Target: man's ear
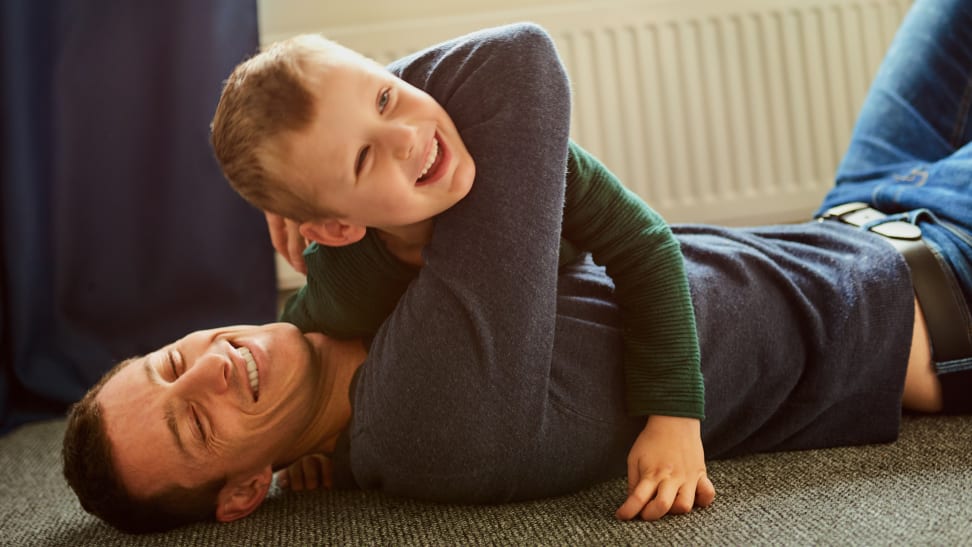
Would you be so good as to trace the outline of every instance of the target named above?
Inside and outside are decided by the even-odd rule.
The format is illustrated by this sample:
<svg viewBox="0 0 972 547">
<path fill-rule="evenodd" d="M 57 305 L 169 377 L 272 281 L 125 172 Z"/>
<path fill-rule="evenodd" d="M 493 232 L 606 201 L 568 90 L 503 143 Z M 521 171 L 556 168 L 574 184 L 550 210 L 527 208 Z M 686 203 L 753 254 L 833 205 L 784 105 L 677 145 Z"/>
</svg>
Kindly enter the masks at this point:
<svg viewBox="0 0 972 547">
<path fill-rule="evenodd" d="M 241 477 L 235 480 L 230 480 L 220 491 L 217 498 L 216 518 L 220 522 L 230 522 L 247 516 L 260 506 L 265 498 L 272 482 L 272 468 L 268 466 L 257 473 Z"/>
<path fill-rule="evenodd" d="M 363 238 L 366 232 L 366 227 L 358 225 L 347 224 L 335 219 L 324 219 L 326 220 L 309 221 L 302 223 L 299 227 L 300 234 L 306 239 L 328 246 L 337 247 L 355 243 Z"/>
</svg>

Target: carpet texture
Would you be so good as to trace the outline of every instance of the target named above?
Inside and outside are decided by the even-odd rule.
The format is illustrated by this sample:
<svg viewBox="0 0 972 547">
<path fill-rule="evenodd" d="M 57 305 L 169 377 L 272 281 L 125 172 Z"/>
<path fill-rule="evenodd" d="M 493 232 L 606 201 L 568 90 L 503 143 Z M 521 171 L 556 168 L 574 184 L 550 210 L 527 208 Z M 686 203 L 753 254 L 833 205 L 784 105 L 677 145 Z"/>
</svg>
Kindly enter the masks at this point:
<svg viewBox="0 0 972 547">
<path fill-rule="evenodd" d="M 972 417 L 908 417 L 904 421 L 899 441 L 892 444 L 764 455 L 709 463 L 709 471 L 719 493 L 713 507 L 656 522 L 616 522 L 612 516 L 626 489 L 622 477 L 574 495 L 540 501 L 496 506 L 434 505 L 362 491 L 296 493 L 273 490 L 267 502 L 251 517 L 232 524 L 202 523 L 159 535 L 131 536 L 120 533 L 83 512 L 61 476 L 59 456 L 63 420 L 28 425 L 0 439 L 0 545 L 188 546 L 193 545 L 607 545 L 622 544 L 681 545 L 824 544 L 839 545 L 972 545 Z"/>
</svg>

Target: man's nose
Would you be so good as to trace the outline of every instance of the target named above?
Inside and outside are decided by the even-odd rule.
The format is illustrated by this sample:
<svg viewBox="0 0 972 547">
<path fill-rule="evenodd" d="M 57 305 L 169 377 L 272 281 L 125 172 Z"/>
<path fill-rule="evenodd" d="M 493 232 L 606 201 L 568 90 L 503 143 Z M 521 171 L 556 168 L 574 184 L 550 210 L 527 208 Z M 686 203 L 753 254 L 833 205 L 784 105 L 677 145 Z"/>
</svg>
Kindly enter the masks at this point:
<svg viewBox="0 0 972 547">
<path fill-rule="evenodd" d="M 226 355 L 207 354 L 197 359 L 194 365 L 186 371 L 182 379 L 185 389 L 194 391 L 200 394 L 221 395 L 229 389 L 233 370 L 231 361 Z"/>
</svg>

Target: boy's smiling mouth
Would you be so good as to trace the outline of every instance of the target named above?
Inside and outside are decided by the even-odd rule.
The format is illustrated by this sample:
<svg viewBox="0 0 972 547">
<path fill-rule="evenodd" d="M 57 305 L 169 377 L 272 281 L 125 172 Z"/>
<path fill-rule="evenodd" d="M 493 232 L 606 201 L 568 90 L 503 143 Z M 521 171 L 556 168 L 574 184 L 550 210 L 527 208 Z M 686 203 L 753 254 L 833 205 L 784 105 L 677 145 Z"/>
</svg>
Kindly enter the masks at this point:
<svg viewBox="0 0 972 547">
<path fill-rule="evenodd" d="M 438 133 L 435 133 L 433 140 L 424 168 L 416 182 L 416 185 L 421 185 L 435 180 L 437 174 L 444 162 L 445 150 L 440 141 Z"/>
</svg>

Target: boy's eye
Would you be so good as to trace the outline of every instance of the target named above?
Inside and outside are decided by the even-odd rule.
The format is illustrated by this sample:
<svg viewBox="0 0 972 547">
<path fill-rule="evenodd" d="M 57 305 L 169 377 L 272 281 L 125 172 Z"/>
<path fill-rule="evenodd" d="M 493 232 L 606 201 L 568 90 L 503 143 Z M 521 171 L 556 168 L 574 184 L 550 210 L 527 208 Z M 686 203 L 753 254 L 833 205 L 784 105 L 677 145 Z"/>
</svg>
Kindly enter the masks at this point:
<svg viewBox="0 0 972 547">
<path fill-rule="evenodd" d="M 383 113 L 385 108 L 390 100 L 390 91 L 386 88 L 381 91 L 378 98 L 377 105 L 379 113 Z"/>
<path fill-rule="evenodd" d="M 356 175 L 360 172 L 363 165 L 367 157 L 368 152 L 370 147 L 366 146 L 359 152 L 355 165 L 354 171 Z"/>
<path fill-rule="evenodd" d="M 390 101 L 390 88 L 383 88 L 380 92 L 376 102 L 376 107 L 380 115 L 384 112 Z M 354 170 L 355 175 L 359 174 L 367 158 L 370 149 L 369 145 L 361 149 L 355 161 Z"/>
</svg>

